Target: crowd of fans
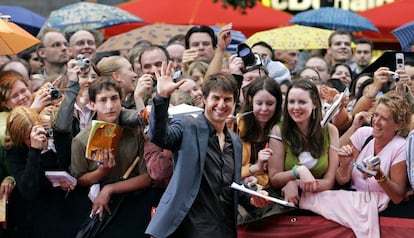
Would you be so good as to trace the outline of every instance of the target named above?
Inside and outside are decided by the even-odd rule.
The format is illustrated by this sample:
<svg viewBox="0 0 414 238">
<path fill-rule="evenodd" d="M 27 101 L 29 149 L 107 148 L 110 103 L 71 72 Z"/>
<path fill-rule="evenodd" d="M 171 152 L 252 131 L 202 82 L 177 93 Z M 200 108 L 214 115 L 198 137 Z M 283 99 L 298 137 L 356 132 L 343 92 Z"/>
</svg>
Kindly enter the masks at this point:
<svg viewBox="0 0 414 238">
<path fill-rule="evenodd" d="M 167 45 L 156 45 L 143 39 L 128 51 L 97 53 L 97 32 L 83 29 L 70 34 L 48 28 L 38 36 L 42 43 L 16 55 L 1 56 L 0 77 L 0 180 L 0 198 L 7 202 L 6 220 L 0 231 L 0 237 L 89 237 L 80 235 L 96 216 L 101 226 L 93 237 L 204 237 L 237 237 L 237 226 L 291 210 L 258 197 L 232 190 L 229 186 L 235 182 L 266 195 L 282 198 L 298 208 L 311 211 L 352 229 L 357 237 L 380 237 L 379 212 L 385 210 L 390 202 L 396 204 L 410 200 L 411 192 L 410 156 L 408 135 L 414 128 L 412 120 L 414 80 L 414 61 L 406 57 L 404 68 L 395 70 L 381 65 L 370 73 L 366 71 L 372 60 L 373 43 L 366 39 L 355 40 L 349 31 L 335 30 L 328 39 L 329 47 L 325 50 L 292 50 L 274 49 L 266 42 L 257 42 L 251 46 L 242 45 L 235 55 L 225 51 L 230 44 L 232 24 L 227 24 L 216 34 L 209 26 L 193 26 L 186 34 L 172 37 Z M 108 148 L 101 152 L 99 163 L 84 157 L 92 120 L 115 123 L 122 127 L 123 135 L 116 154 Z M 63 181 L 55 188 L 44 174 L 50 170 L 66 171 L 77 179 L 76 187 Z M 168 115 L 168 109 L 184 103 L 205 110 L 201 115 Z M 353 166 L 352 161 L 374 172 L 369 174 Z M 320 123 L 331 110 L 334 115 L 326 125 Z M 379 163 L 371 164 L 366 159 L 375 156 L 381 158 Z M 95 197 L 89 196 L 98 183 L 100 189 Z M 121 178 L 128 168 L 133 169 L 128 178 Z"/>
</svg>

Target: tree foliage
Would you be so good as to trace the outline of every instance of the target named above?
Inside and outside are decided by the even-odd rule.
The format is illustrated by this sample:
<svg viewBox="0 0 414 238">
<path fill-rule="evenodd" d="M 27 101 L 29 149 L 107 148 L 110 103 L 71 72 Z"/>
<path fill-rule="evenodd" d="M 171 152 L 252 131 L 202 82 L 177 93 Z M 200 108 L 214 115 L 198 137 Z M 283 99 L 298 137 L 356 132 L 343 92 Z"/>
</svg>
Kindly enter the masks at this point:
<svg viewBox="0 0 414 238">
<path fill-rule="evenodd" d="M 235 9 L 239 9 L 242 13 L 245 13 L 245 10 L 248 8 L 252 8 L 255 6 L 256 2 L 256 0 L 220 0 L 222 2 L 223 4 L 223 8 L 232 7 Z M 219 0 L 214 0 L 212 1 L 215 2 L 215 3 L 219 1 Z"/>
</svg>

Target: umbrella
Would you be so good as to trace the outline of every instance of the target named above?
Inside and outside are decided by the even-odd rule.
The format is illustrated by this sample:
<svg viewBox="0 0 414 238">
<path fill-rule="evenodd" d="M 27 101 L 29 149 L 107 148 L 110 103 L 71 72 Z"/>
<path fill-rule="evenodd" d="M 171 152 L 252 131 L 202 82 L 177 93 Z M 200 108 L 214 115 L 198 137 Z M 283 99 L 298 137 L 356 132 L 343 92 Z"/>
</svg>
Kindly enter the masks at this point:
<svg viewBox="0 0 414 238">
<path fill-rule="evenodd" d="M 247 39 L 246 43 L 250 45 L 250 46 L 259 41 L 263 41 L 271 45 L 273 49 L 285 50 L 294 49 L 324 49 L 328 48 L 328 38 L 333 31 L 319 28 L 297 25 L 293 25 L 260 32 L 256 33 Z"/>
<path fill-rule="evenodd" d="M 111 26 L 127 23 L 134 23 L 143 22 L 142 19 L 116 7 L 103 4 L 84 2 L 77 2 L 79 3 L 70 4 L 51 12 L 43 28 L 49 28 L 51 27 L 60 29 L 67 32 L 73 32 L 82 29 L 100 29 Z"/>
<path fill-rule="evenodd" d="M 11 21 L 15 23 L 28 32 L 35 36 L 36 36 L 44 24 L 46 20 L 44 17 L 32 11 L 25 8 L 19 6 L 9 5 L 0 5 L 0 15 L 7 15 L 11 16 Z"/>
<path fill-rule="evenodd" d="M 138 1 L 131 1 L 117 5 L 118 7 L 143 18 L 146 22 L 153 23 L 160 23 L 184 25 L 215 25 L 222 26 L 228 23 L 233 23 L 233 29 L 238 30 L 249 36 L 258 31 L 270 29 L 281 26 L 289 25 L 288 20 L 293 16 L 289 13 L 264 6 L 260 1 L 256 1 L 256 5 L 252 8 L 247 8 L 244 15 L 239 10 L 228 7 L 223 9 L 222 1 L 204 0 L 168 0 L 156 1 L 156 5 L 153 0 L 140 0 Z"/>
<path fill-rule="evenodd" d="M 413 20 L 414 20 L 413 14 L 414 4 L 414 0 L 399 0 L 388 3 L 381 6 L 375 7 L 359 13 L 358 14 L 368 19 L 379 29 L 380 33 L 367 31 L 365 32 L 361 32 L 361 37 L 370 38 L 375 44 L 375 48 L 382 46 L 382 49 L 394 49 L 399 50 L 400 46 L 396 38 L 392 33 L 393 30 Z"/>
<path fill-rule="evenodd" d="M 292 18 L 289 22 L 307 26 L 311 26 L 335 30 L 338 29 L 342 29 L 347 30 L 353 32 L 369 30 L 378 32 L 378 29 L 367 19 L 357 14 L 350 11 L 344 10 L 339 8 L 329 7 L 322 7 L 322 8 L 305 11 L 297 14 Z"/>
<path fill-rule="evenodd" d="M 29 33 L 12 22 L 8 22 L 0 19 L 0 55 L 14 55 L 40 42 L 40 41 Z"/>
<path fill-rule="evenodd" d="M 156 24 L 153 24 L 145 26 L 108 38 L 103 44 L 101 44 L 97 50 L 97 52 L 103 52 L 114 51 L 118 50 L 131 49 L 136 42 L 140 40 L 150 40 L 153 44 L 164 45 L 167 43 L 170 38 L 177 34 L 185 34 L 191 26 L 187 25 Z"/>
<path fill-rule="evenodd" d="M 408 52 L 410 51 L 410 47 L 412 42 L 414 38 L 414 21 L 409 22 L 393 30 L 392 33 L 399 41 L 402 49 L 404 50 L 402 51 Z"/>
</svg>

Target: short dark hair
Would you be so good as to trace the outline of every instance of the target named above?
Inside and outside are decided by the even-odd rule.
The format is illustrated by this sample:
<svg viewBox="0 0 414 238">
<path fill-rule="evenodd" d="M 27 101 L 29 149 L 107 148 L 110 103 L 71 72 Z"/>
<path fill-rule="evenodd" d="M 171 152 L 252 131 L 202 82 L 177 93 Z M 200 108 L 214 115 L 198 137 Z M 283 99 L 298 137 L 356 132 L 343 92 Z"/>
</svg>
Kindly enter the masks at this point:
<svg viewBox="0 0 414 238">
<path fill-rule="evenodd" d="M 122 97 L 122 92 L 121 88 L 117 82 L 113 79 L 104 77 L 105 78 L 100 78 L 93 82 L 89 87 L 88 94 L 89 92 L 89 98 L 91 102 L 96 102 L 96 95 L 102 92 L 102 90 L 108 90 L 113 89 L 118 92 L 118 93 L 121 99 Z"/>
<path fill-rule="evenodd" d="M 24 60 L 28 62 L 30 61 L 31 55 L 32 53 L 36 53 L 37 49 L 37 44 L 17 54 L 17 57 Z"/>
<path fill-rule="evenodd" d="M 177 34 L 173 36 L 172 36 L 168 41 L 166 45 L 167 46 L 168 46 L 175 43 L 177 44 L 181 44 L 185 43 L 185 35 L 183 34 Z"/>
<path fill-rule="evenodd" d="M 346 35 L 350 37 L 350 41 L 353 42 L 354 40 L 354 38 L 351 32 L 348 31 L 343 29 L 339 29 L 335 31 L 331 33 L 331 34 L 328 39 L 328 46 L 330 47 L 332 44 L 332 38 L 337 35 Z"/>
<path fill-rule="evenodd" d="M 168 52 L 164 46 L 158 45 L 153 45 L 143 48 L 139 54 L 138 58 L 138 62 L 142 65 L 141 61 L 142 55 L 146 52 L 155 50 L 159 50 L 164 53 L 165 56 L 167 61 L 166 63 L 168 63 L 170 61 L 170 57 Z"/>
<path fill-rule="evenodd" d="M 204 98 L 208 97 L 211 91 L 216 90 L 220 90 L 226 92 L 232 92 L 234 97 L 234 101 L 236 102 L 238 94 L 238 88 L 237 83 L 233 76 L 228 73 L 220 72 L 211 75 L 206 78 L 203 83 L 202 90 Z"/>
<path fill-rule="evenodd" d="M 270 46 L 271 45 L 263 41 L 260 41 L 255 43 L 250 47 L 252 48 L 256 46 L 261 46 L 266 48 L 270 50 L 271 52 L 271 60 L 274 61 L 276 60 L 275 57 L 273 48 Z"/>
<path fill-rule="evenodd" d="M 191 48 L 190 47 L 189 39 L 193 33 L 207 33 L 211 38 L 212 44 L 214 48 L 216 47 L 217 43 L 217 39 L 214 31 L 211 27 L 204 25 L 200 25 L 198 26 L 194 26 L 190 28 L 187 32 L 185 36 L 185 48 L 187 49 Z"/>
<path fill-rule="evenodd" d="M 348 64 L 342 63 L 338 63 L 334 65 L 331 69 L 329 73 L 330 73 L 330 75 L 334 74 L 336 70 L 339 66 L 343 66 L 343 67 L 347 68 L 348 72 L 349 71 L 351 78 L 351 82 L 353 79 L 352 74 L 352 70 Z"/>
<path fill-rule="evenodd" d="M 366 44 L 370 45 L 371 51 L 372 52 L 374 48 L 374 46 L 373 41 L 370 40 L 366 38 L 359 38 L 361 39 L 357 39 L 355 42 L 356 46 L 358 44 Z"/>
</svg>

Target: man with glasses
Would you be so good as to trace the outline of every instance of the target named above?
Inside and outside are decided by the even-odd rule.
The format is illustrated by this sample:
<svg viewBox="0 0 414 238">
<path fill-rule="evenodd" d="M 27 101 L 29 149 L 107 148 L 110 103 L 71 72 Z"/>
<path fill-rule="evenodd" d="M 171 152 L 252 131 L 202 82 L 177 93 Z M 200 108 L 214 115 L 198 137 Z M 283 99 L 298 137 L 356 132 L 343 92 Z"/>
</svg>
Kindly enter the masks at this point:
<svg viewBox="0 0 414 238">
<path fill-rule="evenodd" d="M 319 74 L 320 78 L 322 82 L 326 82 L 330 77 L 329 70 L 329 65 L 325 59 L 323 57 L 319 56 L 312 56 L 306 61 L 305 66 L 306 67 L 312 68 L 316 70 Z"/>
<path fill-rule="evenodd" d="M 65 37 L 62 31 L 55 29 L 46 29 L 39 37 L 41 43 L 37 51 L 38 55 L 44 63 L 44 69 L 39 73 L 45 76 L 49 75 L 53 75 L 66 74 L 66 65 L 70 58 L 68 47 L 68 42 Z"/>
<path fill-rule="evenodd" d="M 185 48 L 184 45 L 174 42 L 170 44 L 169 43 L 166 47 L 167 52 L 168 51 L 170 58 L 173 64 L 174 78 L 176 78 L 181 75 L 182 65 L 182 59 Z"/>
<path fill-rule="evenodd" d="M 70 46 L 70 51 L 71 57 L 76 59 L 76 58 L 79 54 L 83 54 L 86 58 L 93 60 L 96 58 L 96 43 L 94 35 L 90 32 L 86 30 L 79 30 L 72 35 L 69 40 Z"/>
</svg>

